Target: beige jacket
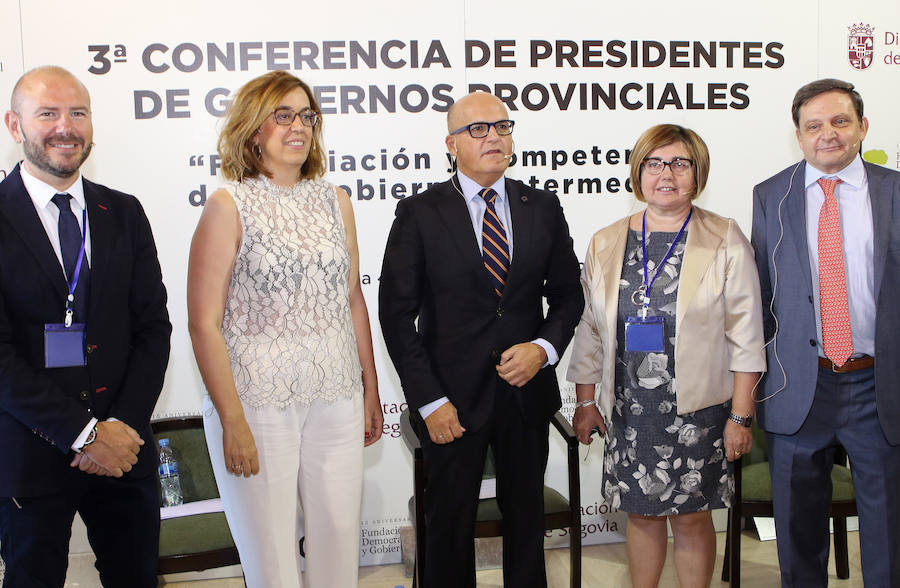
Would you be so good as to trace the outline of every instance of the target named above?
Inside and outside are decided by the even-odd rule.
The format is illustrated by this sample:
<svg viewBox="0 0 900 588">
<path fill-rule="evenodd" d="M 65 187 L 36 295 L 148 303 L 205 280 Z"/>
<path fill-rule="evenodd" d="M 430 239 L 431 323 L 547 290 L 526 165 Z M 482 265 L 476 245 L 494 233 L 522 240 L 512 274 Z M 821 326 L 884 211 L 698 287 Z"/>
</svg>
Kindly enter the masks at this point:
<svg viewBox="0 0 900 588">
<path fill-rule="evenodd" d="M 760 286 L 751 246 L 734 220 L 695 207 L 689 226 L 676 302 L 675 385 L 678 413 L 684 414 L 727 401 L 733 394 L 733 372 L 765 372 Z M 603 416 L 609 419 L 614 402 L 614 370 L 619 287 L 629 223 L 626 217 L 597 232 L 589 245 L 581 278 L 586 304 L 575 338 L 567 375 L 569 381 L 582 384 L 599 383 L 597 402 Z"/>
</svg>

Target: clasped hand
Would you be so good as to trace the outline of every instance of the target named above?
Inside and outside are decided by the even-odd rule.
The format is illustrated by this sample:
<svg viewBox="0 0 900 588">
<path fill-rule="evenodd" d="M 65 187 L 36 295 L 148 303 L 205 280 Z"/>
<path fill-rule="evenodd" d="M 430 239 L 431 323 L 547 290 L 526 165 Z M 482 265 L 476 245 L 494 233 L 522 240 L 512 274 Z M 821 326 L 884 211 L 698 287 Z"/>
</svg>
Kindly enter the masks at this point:
<svg viewBox="0 0 900 588">
<path fill-rule="evenodd" d="M 496 367 L 497 373 L 501 378 L 512 386 L 521 387 L 528 383 L 547 361 L 546 351 L 539 345 L 529 342 L 514 345 L 503 352 L 500 358 L 500 362 Z"/>
<path fill-rule="evenodd" d="M 124 473 L 129 472 L 137 461 L 137 455 L 144 441 L 133 428 L 121 421 L 102 421 L 96 425 L 97 433 L 94 442 L 75 455 L 70 465 L 90 474 L 105 476 L 122 477 Z"/>
</svg>

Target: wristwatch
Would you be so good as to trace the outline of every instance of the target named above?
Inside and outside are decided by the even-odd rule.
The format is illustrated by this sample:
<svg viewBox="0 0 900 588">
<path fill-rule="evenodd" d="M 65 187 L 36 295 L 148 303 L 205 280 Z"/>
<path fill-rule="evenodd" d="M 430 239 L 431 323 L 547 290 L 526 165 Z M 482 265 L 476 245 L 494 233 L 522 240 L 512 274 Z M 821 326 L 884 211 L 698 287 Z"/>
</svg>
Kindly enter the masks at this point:
<svg viewBox="0 0 900 588">
<path fill-rule="evenodd" d="M 753 416 L 739 416 L 731 412 L 728 418 L 739 425 L 749 428 L 752 424 Z"/>
<path fill-rule="evenodd" d="M 82 450 L 92 444 L 96 440 L 97 434 L 97 426 L 96 423 L 89 433 L 85 441 L 81 447 Z"/>
</svg>

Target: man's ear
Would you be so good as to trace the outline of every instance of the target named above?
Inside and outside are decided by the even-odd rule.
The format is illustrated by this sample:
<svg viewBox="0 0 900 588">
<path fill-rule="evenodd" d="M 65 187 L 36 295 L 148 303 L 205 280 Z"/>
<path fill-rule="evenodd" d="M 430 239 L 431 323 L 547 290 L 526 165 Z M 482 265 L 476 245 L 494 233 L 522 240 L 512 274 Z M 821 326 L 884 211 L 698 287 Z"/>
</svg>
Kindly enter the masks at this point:
<svg viewBox="0 0 900 588">
<path fill-rule="evenodd" d="M 17 144 L 22 142 L 22 136 L 20 128 L 20 122 L 17 114 L 10 110 L 5 113 L 4 120 L 10 134 Z"/>
<path fill-rule="evenodd" d="M 457 157 L 456 137 L 452 135 L 448 135 L 445 139 L 445 143 L 450 154 Z"/>
</svg>

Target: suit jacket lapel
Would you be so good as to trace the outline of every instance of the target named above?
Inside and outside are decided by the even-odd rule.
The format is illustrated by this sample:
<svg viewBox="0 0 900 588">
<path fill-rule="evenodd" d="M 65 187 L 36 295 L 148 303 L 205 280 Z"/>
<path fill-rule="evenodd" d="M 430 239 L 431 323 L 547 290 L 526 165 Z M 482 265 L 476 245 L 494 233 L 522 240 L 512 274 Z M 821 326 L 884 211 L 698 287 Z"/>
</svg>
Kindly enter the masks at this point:
<svg viewBox="0 0 900 588">
<path fill-rule="evenodd" d="M 45 272 L 60 296 L 60 304 L 64 301 L 67 293 L 64 272 L 31 200 L 25 188 L 17 165 L 3 183 L 4 190 L 0 194 L 0 213 L 7 216 L 13 229 L 28 246 L 28 250 L 34 257 L 39 267 Z"/>
<path fill-rule="evenodd" d="M 797 168 L 789 194 L 781 212 L 781 217 L 784 227 L 784 241 L 781 246 L 787 246 L 792 240 L 795 247 L 800 268 L 795 268 L 801 272 L 804 284 L 808 284 L 812 294 L 812 278 L 810 266 L 807 231 L 805 174 L 806 162 Z M 781 271 L 793 271 L 791 267 L 780 267 Z M 770 214 L 778 215 L 780 211 L 776 208 Z"/>
<path fill-rule="evenodd" d="M 877 166 L 864 162 L 868 183 L 868 188 L 873 217 L 874 245 L 874 260 L 875 295 L 877 300 L 882 280 L 889 242 L 893 215 L 892 209 L 893 205 L 892 190 L 888 182 L 888 176 Z"/>
<path fill-rule="evenodd" d="M 437 202 L 438 213 L 443 221 L 447 232 L 459 250 L 461 262 L 471 268 L 477 275 L 479 280 L 487 291 L 493 293 L 493 286 L 485 268 L 481 253 L 474 233 L 471 218 L 464 197 L 457 191 L 458 181 L 455 176 L 449 181 L 444 184 Z"/>
<path fill-rule="evenodd" d="M 700 285 L 715 257 L 716 252 L 723 238 L 714 232 L 707 226 L 705 211 L 695 207 L 692 218 L 687 229 L 687 236 L 679 281 L 676 308 L 676 333 L 680 332 L 679 327 L 687 309 L 697 293 Z"/>
<path fill-rule="evenodd" d="M 601 253 L 597 253 L 597 264 L 603 271 L 606 328 L 608 340 L 612 342 L 616 341 L 616 330 L 618 326 L 618 307 L 621 276 L 629 230 L 630 216 L 619 221 L 615 234 L 614 240 L 610 241 Z M 635 314 L 631 310 L 623 309 L 625 314 Z M 610 346 L 609 351 L 614 353 L 615 343 Z"/>
<path fill-rule="evenodd" d="M 110 209 L 111 205 L 101 192 L 93 183 L 83 178 L 84 193 L 89 222 L 89 235 L 91 243 L 91 264 L 90 303 L 89 316 L 93 314 L 97 304 L 101 298 L 100 294 L 105 280 L 105 274 L 108 270 L 112 246 L 112 237 L 114 233 L 114 225 Z"/>
<path fill-rule="evenodd" d="M 507 285 L 515 286 L 513 282 L 517 276 L 516 268 L 526 264 L 534 238 L 534 212 L 533 207 L 529 205 L 527 197 L 522 194 L 517 183 L 506 179 L 505 184 L 509 206 L 513 235 L 513 254 L 507 281 Z"/>
</svg>

